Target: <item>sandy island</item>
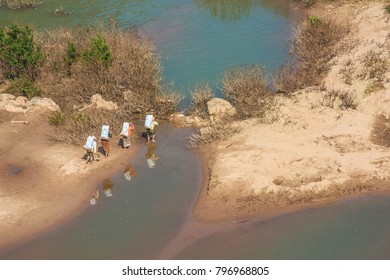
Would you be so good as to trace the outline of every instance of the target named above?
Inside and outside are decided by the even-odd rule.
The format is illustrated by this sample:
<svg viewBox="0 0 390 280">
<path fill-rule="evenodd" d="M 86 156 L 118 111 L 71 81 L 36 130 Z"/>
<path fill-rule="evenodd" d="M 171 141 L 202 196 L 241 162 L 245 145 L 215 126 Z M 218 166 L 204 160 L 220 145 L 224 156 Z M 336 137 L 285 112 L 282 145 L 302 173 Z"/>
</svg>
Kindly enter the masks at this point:
<svg viewBox="0 0 390 280">
<path fill-rule="evenodd" d="M 366 92 L 373 80 L 361 78 L 363 56 L 371 51 L 385 55 L 388 63 L 389 59 L 389 15 L 385 12 L 383 3 L 340 4 L 332 1 L 333 5 L 321 5 L 309 13 L 320 16 L 329 16 L 339 20 L 352 19 L 351 25 L 352 31 L 344 43 L 352 48 L 331 61 L 331 69 L 323 83 L 329 89 L 348 91 L 355 94 L 358 105 L 356 110 L 329 106 L 324 98 L 326 92 L 320 87 L 309 88 L 294 93 L 291 98 L 277 97 L 277 110 L 268 116 L 271 121 L 267 125 L 255 120 L 240 122 L 241 132 L 228 140 L 212 144 L 202 148 L 204 182 L 202 191 L 193 212 L 196 219 L 202 221 L 242 220 L 252 217 L 262 217 L 309 207 L 317 207 L 347 196 L 390 191 L 390 148 L 373 144 L 371 138 L 373 123 L 378 114 L 388 119 L 390 115 L 390 77 L 388 71 L 381 87 L 373 92 Z M 345 73 L 348 69 L 350 81 L 346 81 Z"/>
<path fill-rule="evenodd" d="M 204 182 L 200 195 L 193 212 L 196 219 L 204 222 L 241 219 L 269 215 L 325 203 L 349 195 L 387 191 L 390 187 L 390 148 L 373 144 L 370 140 L 373 119 L 379 114 L 389 114 L 390 106 L 389 76 L 383 84 L 384 88 L 369 94 L 364 93 L 370 81 L 356 78 L 348 85 L 339 72 L 347 60 L 352 59 L 352 76 L 357 77 L 361 66 L 360 57 L 370 49 L 379 51 L 389 40 L 389 16 L 385 14 L 383 4 L 366 4 L 320 5 L 315 12 L 319 15 L 333 15 L 352 19 L 352 31 L 349 40 L 354 43 L 350 52 L 341 55 L 332 61 L 332 68 L 324 83 L 330 87 L 352 90 L 356 93 L 359 103 L 357 110 L 344 110 L 324 106 L 321 89 L 311 88 L 295 93 L 292 98 L 278 98 L 278 108 L 270 118 L 276 120 L 265 125 L 254 119 L 241 123 L 242 131 L 229 140 L 211 144 L 201 150 L 203 160 Z M 112 152 L 110 156 L 90 165 L 85 164 L 83 147 L 52 143 L 49 139 L 53 129 L 47 122 L 48 111 L 33 110 L 23 114 L 1 115 L 0 124 L 0 233 L 0 250 L 29 238 L 57 225 L 88 205 L 88 201 L 97 185 L 106 177 L 118 172 L 129 160 L 136 149 L 123 150 L 115 145 L 115 137 L 112 142 Z M 28 120 L 30 125 L 10 124 L 10 119 Z"/>
</svg>

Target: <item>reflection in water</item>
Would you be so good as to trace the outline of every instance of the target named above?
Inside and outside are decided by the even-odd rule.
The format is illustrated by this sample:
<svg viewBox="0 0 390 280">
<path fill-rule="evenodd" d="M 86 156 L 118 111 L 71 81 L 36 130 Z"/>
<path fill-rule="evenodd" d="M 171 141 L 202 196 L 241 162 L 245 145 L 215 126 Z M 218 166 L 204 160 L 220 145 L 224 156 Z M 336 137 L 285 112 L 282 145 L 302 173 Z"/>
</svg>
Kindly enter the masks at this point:
<svg viewBox="0 0 390 280">
<path fill-rule="evenodd" d="M 225 21 L 236 21 L 240 19 L 245 16 L 248 16 L 250 9 L 253 5 L 255 1 L 251 0 L 196 0 L 196 4 L 207 9 L 210 13 L 212 17 L 217 17 Z"/>
<path fill-rule="evenodd" d="M 206 9 L 210 11 L 211 17 L 218 18 L 224 21 L 237 21 L 243 18 L 248 16 L 251 8 L 258 6 L 271 10 L 279 15 L 285 16 L 289 16 L 291 9 L 290 5 L 288 0 L 196 0 L 197 5 Z"/>
<path fill-rule="evenodd" d="M 112 195 L 113 183 L 111 182 L 111 178 L 109 177 L 110 178 L 105 178 L 103 181 L 103 192 L 106 196 L 107 197 L 111 197 Z M 99 199 L 100 194 L 99 193 L 99 189 L 97 186 L 96 188 L 90 199 L 89 198 L 90 205 L 94 205 L 96 204 L 98 199 Z"/>
<path fill-rule="evenodd" d="M 159 159 L 159 156 L 156 155 L 156 148 L 157 148 L 155 144 L 153 143 L 149 143 L 148 146 L 147 153 L 145 155 L 146 160 L 149 167 L 150 168 L 154 168 L 158 159 Z"/>
<path fill-rule="evenodd" d="M 132 177 L 134 177 L 136 173 L 134 169 L 132 164 L 131 163 L 127 166 L 126 167 L 123 172 L 124 176 L 127 181 L 131 181 Z"/>
<path fill-rule="evenodd" d="M 97 200 L 99 197 L 99 191 L 98 187 L 97 187 L 94 192 L 90 200 L 89 201 L 91 205 L 95 205 L 97 201 Z"/>
<path fill-rule="evenodd" d="M 112 196 L 113 182 L 112 184 L 111 179 L 110 177 L 103 180 L 103 191 L 106 196 L 106 197 L 110 197 Z"/>
</svg>

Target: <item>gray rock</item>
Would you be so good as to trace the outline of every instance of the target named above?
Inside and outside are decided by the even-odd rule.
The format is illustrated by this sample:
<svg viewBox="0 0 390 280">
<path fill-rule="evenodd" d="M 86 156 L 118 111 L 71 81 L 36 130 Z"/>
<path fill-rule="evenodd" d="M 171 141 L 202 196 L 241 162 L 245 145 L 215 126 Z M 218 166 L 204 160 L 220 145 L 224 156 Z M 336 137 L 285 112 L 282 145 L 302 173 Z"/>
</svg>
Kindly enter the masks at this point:
<svg viewBox="0 0 390 280">
<path fill-rule="evenodd" d="M 169 120 L 178 126 L 185 127 L 189 126 L 194 127 L 200 127 L 205 126 L 209 124 L 209 121 L 206 120 L 196 116 L 186 116 L 182 113 L 175 113 L 170 116 Z"/>
<path fill-rule="evenodd" d="M 220 120 L 221 120 L 226 117 L 230 117 L 236 115 L 237 113 L 236 109 L 227 101 L 223 99 L 219 98 L 214 98 L 207 102 L 207 104 L 208 112 L 210 116 L 210 120 L 213 122 Z"/>
<path fill-rule="evenodd" d="M 100 94 L 96 94 L 92 96 L 91 97 L 91 104 L 92 106 L 96 106 L 99 109 L 114 110 L 118 109 L 118 105 L 115 103 L 111 101 L 105 101 Z"/>
<path fill-rule="evenodd" d="M 52 100 L 48 98 L 37 97 L 33 97 L 32 99 L 26 102 L 26 105 L 29 107 L 39 107 L 48 109 L 52 111 L 60 111 L 60 109 L 58 105 Z"/>
</svg>

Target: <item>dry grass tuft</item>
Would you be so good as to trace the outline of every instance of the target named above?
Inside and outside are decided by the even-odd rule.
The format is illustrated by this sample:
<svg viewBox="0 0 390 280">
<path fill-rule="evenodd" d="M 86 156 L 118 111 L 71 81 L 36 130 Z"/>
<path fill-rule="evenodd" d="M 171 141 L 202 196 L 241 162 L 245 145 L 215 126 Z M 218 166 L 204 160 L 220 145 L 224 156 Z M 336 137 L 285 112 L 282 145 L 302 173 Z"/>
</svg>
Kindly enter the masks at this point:
<svg viewBox="0 0 390 280">
<path fill-rule="evenodd" d="M 377 81 L 383 81 L 385 77 L 385 75 L 389 68 L 388 65 L 388 60 L 384 58 L 381 54 L 372 50 L 368 52 L 367 52 L 362 59 L 363 66 L 363 70 L 361 74 L 361 78 L 370 79 L 374 79 Z"/>
<path fill-rule="evenodd" d="M 259 65 L 243 65 L 226 71 L 222 84 L 222 91 L 227 101 L 228 101 L 237 109 L 237 117 L 241 119 L 246 119 L 254 117 L 263 117 L 268 110 L 272 110 L 274 103 L 274 98 L 272 92 L 268 86 L 268 82 L 264 73 L 264 67 Z"/>
<path fill-rule="evenodd" d="M 190 113 L 196 116 L 202 117 L 203 118 L 207 118 L 208 116 L 208 111 L 207 102 L 212 99 L 214 95 L 210 87 L 207 83 L 200 83 L 202 84 L 197 84 L 193 90 L 191 92 L 191 96 Z"/>
<path fill-rule="evenodd" d="M 321 19 L 317 17 L 310 16 L 299 25 L 293 36 L 292 56 L 291 61 L 287 62 L 281 67 L 277 76 L 274 82 L 274 86 L 277 91 L 286 94 L 290 94 L 295 91 L 310 86 L 318 86 L 331 67 L 329 65 L 330 60 L 336 56 L 340 52 L 344 50 L 345 46 L 339 42 L 349 33 L 349 26 L 335 22 L 329 19 Z"/>
<path fill-rule="evenodd" d="M 356 94 L 352 92 L 346 91 L 336 90 L 332 89 L 334 90 L 328 90 L 323 94 L 322 99 L 321 105 L 326 107 L 335 108 L 339 108 L 344 110 L 349 109 L 357 109 L 358 103 Z"/>
<path fill-rule="evenodd" d="M 206 144 L 211 143 L 218 140 L 225 140 L 237 133 L 242 129 L 237 125 L 232 124 L 233 118 L 229 121 L 225 119 L 223 122 L 214 123 L 213 126 L 198 129 L 197 132 L 192 135 L 189 139 L 187 146 L 188 149 L 195 149 L 200 147 Z"/>
<path fill-rule="evenodd" d="M 5 7 L 9 9 L 15 10 L 20 9 L 35 9 L 38 5 L 43 3 L 37 0 L 0 0 L 0 7 Z"/>
</svg>

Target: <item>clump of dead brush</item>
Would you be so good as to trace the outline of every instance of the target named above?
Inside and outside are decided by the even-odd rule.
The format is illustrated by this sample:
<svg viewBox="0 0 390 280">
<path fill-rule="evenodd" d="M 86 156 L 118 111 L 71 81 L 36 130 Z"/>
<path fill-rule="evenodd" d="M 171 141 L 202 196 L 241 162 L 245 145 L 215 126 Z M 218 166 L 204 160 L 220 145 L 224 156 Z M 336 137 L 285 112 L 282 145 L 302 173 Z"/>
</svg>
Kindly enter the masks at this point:
<svg viewBox="0 0 390 280">
<path fill-rule="evenodd" d="M 339 23 L 329 19 L 324 19 L 313 16 L 310 16 L 300 23 L 293 35 L 292 54 L 291 60 L 285 63 L 280 69 L 274 81 L 274 86 L 277 91 L 286 94 L 290 94 L 295 91 L 310 86 L 318 86 L 330 68 L 329 63 L 331 59 L 344 50 L 345 45 L 339 43 L 349 32 L 349 26 Z"/>
<path fill-rule="evenodd" d="M 390 114 L 382 113 L 377 115 L 376 116 L 372 126 L 371 137 L 371 141 L 376 144 L 381 146 L 390 147 Z"/>
<path fill-rule="evenodd" d="M 3 7 L 14 10 L 25 9 L 35 9 L 38 5 L 43 3 L 37 0 L 1 0 L 0 3 L 0 7 Z"/>
<path fill-rule="evenodd" d="M 268 110 L 272 110 L 274 103 L 274 98 L 272 92 L 269 87 L 264 71 L 264 67 L 259 65 L 241 65 L 235 68 L 228 69 L 225 73 L 222 83 L 222 91 L 227 101 L 228 101 L 237 109 L 237 117 L 241 119 L 246 119 L 254 117 L 262 118 Z"/>
<path fill-rule="evenodd" d="M 208 115 L 208 111 L 207 102 L 211 100 L 214 96 L 214 95 L 210 87 L 207 83 L 200 83 L 202 84 L 197 84 L 193 90 L 191 92 L 191 96 L 190 113 L 193 115 L 198 116 L 203 118 L 207 118 L 209 114 Z"/>
<path fill-rule="evenodd" d="M 218 140 L 224 140 L 228 139 L 234 135 L 241 131 L 240 126 L 235 124 L 233 118 L 227 118 L 211 125 L 211 126 L 198 129 L 195 133 L 190 136 L 187 145 L 187 149 L 195 149 L 207 144 L 214 142 Z"/>
</svg>

